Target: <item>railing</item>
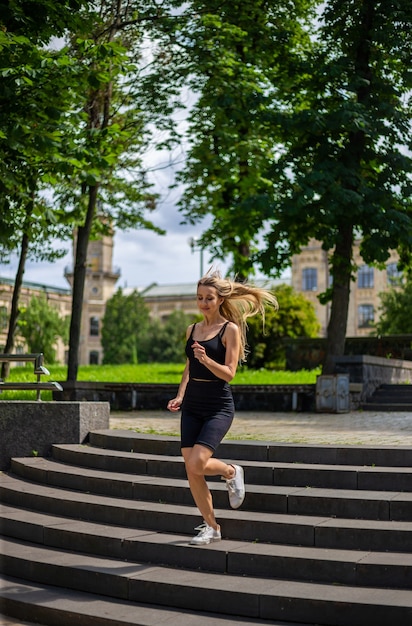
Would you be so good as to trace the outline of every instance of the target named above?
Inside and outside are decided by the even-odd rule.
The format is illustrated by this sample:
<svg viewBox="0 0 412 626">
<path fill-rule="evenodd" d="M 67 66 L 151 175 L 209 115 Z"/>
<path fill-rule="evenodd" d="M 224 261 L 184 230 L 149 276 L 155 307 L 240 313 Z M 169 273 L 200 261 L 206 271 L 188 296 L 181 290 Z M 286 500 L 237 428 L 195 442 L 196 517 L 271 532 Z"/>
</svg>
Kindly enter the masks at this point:
<svg viewBox="0 0 412 626">
<path fill-rule="evenodd" d="M 34 362 L 34 373 L 37 378 L 37 382 L 7 382 L 0 379 L 0 392 L 7 390 L 36 390 L 37 401 L 41 401 L 41 390 L 54 390 L 63 391 L 62 386 L 57 382 L 52 381 L 42 382 L 41 380 L 41 376 L 51 374 L 43 364 L 43 353 L 31 354 L 0 354 L 0 362 Z"/>
</svg>

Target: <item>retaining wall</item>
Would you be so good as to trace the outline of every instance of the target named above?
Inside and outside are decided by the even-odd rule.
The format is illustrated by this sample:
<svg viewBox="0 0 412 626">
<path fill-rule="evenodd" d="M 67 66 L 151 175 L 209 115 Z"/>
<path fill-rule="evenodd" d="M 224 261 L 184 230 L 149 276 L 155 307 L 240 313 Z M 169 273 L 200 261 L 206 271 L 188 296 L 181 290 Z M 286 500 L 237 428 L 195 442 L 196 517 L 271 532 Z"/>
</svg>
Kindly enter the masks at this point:
<svg viewBox="0 0 412 626">
<path fill-rule="evenodd" d="M 346 356 L 335 359 L 335 369 L 336 373 L 348 373 L 350 383 L 355 383 L 362 384 L 362 389 L 359 401 L 364 402 L 381 384 L 393 384 L 412 383 L 412 361 L 396 359 L 391 359 L 366 355 L 358 355 L 356 356 Z"/>
<path fill-rule="evenodd" d="M 0 401 L 0 469 L 4 470 L 9 466 L 10 458 L 36 455 L 47 456 L 50 452 L 52 444 L 63 443 L 84 443 L 90 431 L 109 428 L 110 406 L 105 402 L 60 402 Z"/>
</svg>

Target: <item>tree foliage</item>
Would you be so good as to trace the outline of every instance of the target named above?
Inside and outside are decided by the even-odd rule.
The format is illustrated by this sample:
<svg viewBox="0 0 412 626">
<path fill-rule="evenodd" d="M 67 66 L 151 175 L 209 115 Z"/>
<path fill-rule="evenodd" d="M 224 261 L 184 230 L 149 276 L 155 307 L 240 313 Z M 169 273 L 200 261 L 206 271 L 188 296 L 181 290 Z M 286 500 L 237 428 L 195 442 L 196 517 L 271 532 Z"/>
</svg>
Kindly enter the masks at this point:
<svg viewBox="0 0 412 626">
<path fill-rule="evenodd" d="M 147 332 L 149 324 L 149 310 L 144 301 L 143 297 L 135 290 L 129 295 L 124 295 L 122 289 L 118 289 L 112 298 L 108 300 L 102 323 L 101 339 L 104 352 L 103 364 L 138 363 L 140 360 L 140 345 Z"/>
<path fill-rule="evenodd" d="M 72 123 L 72 133 L 68 140 L 71 144 L 72 156 L 67 179 L 59 194 L 60 201 L 76 215 L 77 227 L 68 369 L 67 380 L 76 380 L 81 329 L 81 314 L 87 265 L 88 242 L 95 232 L 110 232 L 112 228 L 150 228 L 161 233 L 146 217 L 146 211 L 154 210 L 156 195 L 150 192 L 142 162 L 142 156 L 149 119 L 147 110 L 139 106 L 140 87 L 138 62 L 142 43 L 141 22 L 153 20 L 157 15 L 155 5 L 141 2 L 101 0 L 93 6 L 93 22 L 87 37 L 71 37 L 71 54 L 84 69 L 81 83 L 83 88 L 82 97 L 78 102 L 81 113 L 78 126 Z"/>
<path fill-rule="evenodd" d="M 332 300 L 324 373 L 332 373 L 334 355 L 343 355 L 351 281 L 356 273 L 352 255 L 354 238 L 362 238 L 361 253 L 366 264 L 383 264 L 393 249 L 399 250 L 404 264 L 410 263 L 412 250 L 411 159 L 409 152 L 411 145 L 411 36 L 412 4 L 407 0 L 384 2 L 348 0 L 330 0 L 317 6 L 317 20 L 313 18 L 311 2 L 232 2 L 184 3 L 195 18 L 183 32 L 182 47 L 193 62 L 188 64 L 194 77 L 190 83 L 199 95 L 189 121 L 190 142 L 187 166 L 180 178 L 187 186 L 182 206 L 188 221 L 201 221 L 210 211 L 213 225 L 203 234 L 203 241 L 218 258 L 230 254 L 241 276 L 258 264 L 267 275 L 277 275 L 312 237 L 320 241 L 330 257 L 331 288 L 323 295 L 323 302 Z"/>
<path fill-rule="evenodd" d="M 103 362 L 106 364 L 168 362 L 183 363 L 185 359 L 184 346 L 185 332 L 188 325 L 193 321 L 193 317 L 178 310 L 172 312 L 165 321 L 157 319 L 150 319 L 149 309 L 145 303 L 143 296 L 136 291 L 129 295 L 124 295 L 120 288 L 108 302 L 102 324 L 102 344 L 104 351 L 104 357 Z"/>
<path fill-rule="evenodd" d="M 67 76 L 70 66 L 69 60 L 64 54 L 51 51 L 44 46 L 52 35 L 61 35 L 68 28 L 80 23 L 80 14 L 73 15 L 72 8 L 80 9 L 82 2 L 66 1 L 60 3 L 58 12 L 53 2 L 25 2 L 17 1 L 12 3 L 2 3 L 4 10 L 0 15 L 0 105 L 2 112 L 0 120 L 0 255 L 2 262 L 7 262 L 11 252 L 18 250 L 19 261 L 14 290 L 5 353 L 12 352 L 19 311 L 18 306 L 26 260 L 30 258 L 53 261 L 65 252 L 51 245 L 57 235 L 62 240 L 69 231 L 59 221 L 59 215 L 43 192 L 49 184 L 57 178 L 59 157 L 64 133 L 65 116 L 71 94 L 67 86 Z M 9 365 L 3 363 L 2 372 L 5 376 Z"/>
<path fill-rule="evenodd" d="M 264 251 L 259 256 L 266 270 L 283 265 L 311 236 L 322 242 L 323 248 L 330 253 L 330 271 L 333 281 L 322 302 L 331 300 L 331 308 L 324 373 L 333 373 L 334 355 L 343 355 L 351 281 L 356 273 L 352 255 L 354 237 L 362 239 L 361 254 L 366 264 L 383 264 L 388 257 L 390 249 L 398 249 L 405 263 L 410 263 L 412 248 L 412 215 L 411 192 L 412 160 L 407 152 L 411 139 L 411 109 L 410 92 L 412 81 L 410 70 L 412 50 L 410 28 L 412 5 L 407 1 L 380 3 L 369 0 L 359 3 L 352 0 L 330 0 L 325 4 L 316 48 L 302 69 L 299 88 L 304 97 L 290 114 L 281 116 L 285 148 L 284 154 L 271 169 L 278 183 Z"/>
<path fill-rule="evenodd" d="M 56 362 L 56 352 L 55 347 L 57 341 L 60 337 L 67 346 L 68 338 L 69 319 L 66 317 L 62 317 L 54 306 L 49 304 L 45 295 L 41 295 L 32 297 L 27 307 L 23 308 L 20 313 L 18 324 L 18 328 L 19 334 L 23 336 L 27 344 L 28 351 L 32 353 L 43 353 L 46 363 L 52 364 Z"/>
<path fill-rule="evenodd" d="M 165 321 L 155 319 L 151 320 L 146 336 L 143 338 L 141 347 L 142 361 L 146 362 L 171 363 L 184 363 L 186 358 L 185 351 L 185 333 L 189 324 L 193 322 L 193 316 L 186 314 L 183 311 L 177 310 L 171 313 Z"/>
<path fill-rule="evenodd" d="M 379 321 L 376 325 L 376 334 L 381 335 L 412 334 L 412 318 L 411 314 L 412 308 L 412 279 L 409 278 L 403 285 L 396 288 L 394 287 L 389 291 L 381 294 L 380 316 Z"/>
<path fill-rule="evenodd" d="M 250 352 L 247 361 L 248 366 L 255 369 L 264 367 L 270 369 L 283 369 L 285 364 L 285 351 L 284 342 L 286 338 L 311 337 L 318 336 L 320 328 L 313 305 L 302 294 L 296 293 L 290 285 L 282 284 L 272 289 L 279 302 L 279 308 L 277 312 L 271 308 L 266 311 L 264 326 L 260 317 L 251 318 L 248 322 L 248 345 Z"/>
<path fill-rule="evenodd" d="M 182 38 L 190 84 L 198 97 L 189 114 L 188 140 L 189 149 L 185 165 L 178 178 L 185 184 L 185 190 L 180 205 L 186 220 L 193 223 L 211 218 L 210 226 L 203 234 L 201 241 L 214 258 L 225 259 L 232 257 L 234 273 L 243 278 L 254 272 L 254 257 L 259 251 L 262 225 L 268 217 L 268 207 L 274 192 L 274 182 L 267 174 L 268 164 L 274 161 L 280 148 L 280 135 L 274 124 L 270 124 L 270 112 L 282 107 L 285 92 L 290 88 L 289 72 L 295 55 L 310 45 L 309 35 L 305 29 L 305 21 L 308 17 L 311 1 L 299 0 L 290 3 L 243 0 L 241 1 L 187 2 L 186 21 L 179 21 L 179 42 Z"/>
</svg>

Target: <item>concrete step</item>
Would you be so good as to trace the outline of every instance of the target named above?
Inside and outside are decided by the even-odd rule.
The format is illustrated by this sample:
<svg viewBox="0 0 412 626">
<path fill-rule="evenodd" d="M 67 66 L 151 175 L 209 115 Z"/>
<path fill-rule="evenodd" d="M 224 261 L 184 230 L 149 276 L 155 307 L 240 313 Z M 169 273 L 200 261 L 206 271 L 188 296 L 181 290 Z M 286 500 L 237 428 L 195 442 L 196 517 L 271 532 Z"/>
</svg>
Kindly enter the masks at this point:
<svg viewBox="0 0 412 626">
<path fill-rule="evenodd" d="M 398 467 L 331 465 L 317 463 L 292 463 L 269 461 L 242 461 L 247 484 L 253 484 L 287 486 L 305 486 L 344 489 L 380 490 L 391 491 L 412 491 L 412 468 L 405 467 L 400 472 Z M 112 450 L 76 444 L 61 444 L 52 446 L 52 458 L 67 464 L 122 473 L 186 478 L 186 473 L 181 456 L 170 456 L 155 454 Z M 219 481 L 218 477 L 209 479 Z M 223 459 L 229 462 L 235 459 Z"/>
<path fill-rule="evenodd" d="M 389 396 L 390 395 L 400 397 L 409 397 L 412 401 L 412 384 L 382 384 L 375 392 L 375 394 L 380 395 L 385 395 Z"/>
<path fill-rule="evenodd" d="M 412 413 L 412 385 L 404 384 L 395 385 L 385 384 L 379 387 L 367 400 L 362 406 L 363 409 L 368 410 L 402 411 L 400 412 L 408 411 Z"/>
<path fill-rule="evenodd" d="M 327 489 L 307 487 L 293 487 L 269 485 L 256 485 L 247 483 L 247 491 L 242 510 L 282 513 L 296 515 L 323 515 L 350 518 L 385 520 L 412 521 L 412 493 L 400 492 L 337 489 Z M 110 496 L 148 502 L 164 502 L 169 504 L 186 505 L 190 506 L 193 502 L 187 480 L 171 478 L 110 472 L 88 468 L 76 467 L 46 459 L 37 457 L 31 458 L 13 459 L 11 469 L 15 475 L 44 484 Z M 225 481 L 215 482 L 209 484 L 216 507 L 230 509 Z"/>
<path fill-rule="evenodd" d="M 326 515 L 304 515 L 216 509 L 224 538 L 248 541 L 344 549 L 407 551 L 412 550 L 412 521 L 402 521 L 351 519 L 340 519 Z M 59 515 L 102 523 L 163 532 L 193 535 L 193 528 L 199 524 L 199 515 L 196 507 L 156 502 L 149 502 L 118 498 L 43 485 L 10 475 L 0 475 L 0 496 L 3 503 L 19 507 L 48 512 L 53 515 Z"/>
<path fill-rule="evenodd" d="M 311 581 L 362 586 L 412 588 L 412 555 L 407 553 L 375 552 L 360 550 L 345 550 L 238 541 L 226 539 L 203 547 L 194 547 L 189 544 L 187 535 L 156 532 L 101 524 L 93 522 L 76 520 L 61 516 L 55 516 L 0 504 L 0 524 L 3 536 L 54 548 L 115 558 L 191 569 L 195 563 L 198 570 L 248 576 L 269 577 Z"/>
<path fill-rule="evenodd" d="M 412 446 L 372 446 L 296 444 L 256 441 L 236 441 L 224 440 L 220 445 L 217 452 L 218 457 L 223 458 L 264 462 L 311 463 L 316 464 L 393 467 L 412 467 Z M 108 429 L 90 432 L 89 437 L 89 443 L 93 446 L 118 451 L 146 453 L 157 455 L 180 456 L 180 441 L 178 437 L 159 435 L 151 435 L 129 431 Z"/>
<path fill-rule="evenodd" d="M 362 403 L 360 409 L 367 411 L 374 411 L 397 412 L 410 412 L 412 415 L 412 403 L 405 403 L 385 402 L 372 400 Z"/>
<path fill-rule="evenodd" d="M 135 562 L 127 562 L 48 548 L 32 544 L 4 539 L 2 548 L 3 554 L 3 568 L 7 576 L 18 577 L 30 582 L 47 584 L 95 594 L 106 595 L 112 598 L 194 611 L 205 611 L 255 619 L 278 620 L 284 618 L 286 608 L 288 619 L 298 621 L 304 618 L 311 623 L 348 623 L 374 626 L 412 623 L 412 595 L 409 590 L 364 588 L 284 580 L 260 578 L 181 570 Z M 337 606 L 345 618 L 345 622 L 336 619 Z"/>
<path fill-rule="evenodd" d="M 90 446 L 54 445 L 52 458 L 13 459 L 11 474 L 0 474 L 2 566 L 9 578 L 1 599 L 12 613 L 20 612 L 48 625 L 107 626 L 181 624 L 189 626 L 236 624 L 297 624 L 331 626 L 383 626 L 412 623 L 412 497 L 411 482 L 412 448 L 289 445 L 269 442 L 224 442 L 218 452 L 221 458 L 241 462 L 246 471 L 247 497 L 241 510 L 229 509 L 225 483 L 217 479 L 210 483 L 224 540 L 199 548 L 188 544 L 201 520 L 191 498 L 176 437 L 142 435 L 128 431 L 99 431 L 90 434 Z"/>
<path fill-rule="evenodd" d="M 0 598 L 3 615 L 12 615 L 36 623 L 57 626 L 223 626 L 303 626 L 311 626 L 307 623 L 297 622 L 271 621 L 238 617 L 232 618 L 209 612 L 182 610 L 154 605 L 121 600 L 97 594 L 37 583 L 33 583 L 10 577 L 0 576 Z"/>
</svg>

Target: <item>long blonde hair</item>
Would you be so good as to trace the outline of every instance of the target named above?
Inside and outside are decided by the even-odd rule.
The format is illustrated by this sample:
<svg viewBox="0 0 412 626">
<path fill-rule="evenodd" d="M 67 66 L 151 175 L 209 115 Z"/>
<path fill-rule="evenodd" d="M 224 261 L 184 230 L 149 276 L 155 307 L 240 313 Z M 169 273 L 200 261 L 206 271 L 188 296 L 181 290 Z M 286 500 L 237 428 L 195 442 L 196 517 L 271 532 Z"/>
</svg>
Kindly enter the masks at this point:
<svg viewBox="0 0 412 626">
<path fill-rule="evenodd" d="M 264 325 L 265 311 L 265 306 L 269 305 L 278 310 L 278 302 L 274 294 L 267 290 L 248 283 L 242 283 L 222 277 L 219 271 L 214 270 L 209 272 L 198 281 L 198 286 L 209 286 L 215 288 L 219 297 L 224 299 L 220 307 L 220 311 L 221 315 L 238 326 L 240 331 L 240 348 L 239 361 L 245 361 L 247 354 L 247 344 L 246 340 L 247 326 L 246 319 L 260 313 L 262 316 L 262 325 Z"/>
</svg>

